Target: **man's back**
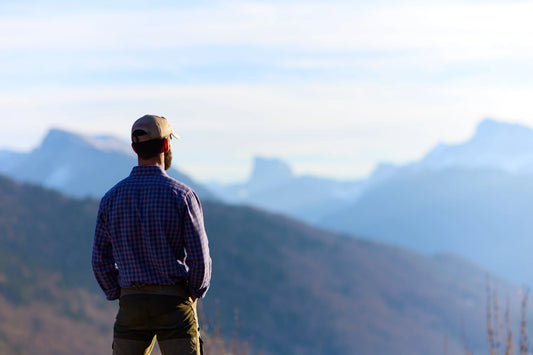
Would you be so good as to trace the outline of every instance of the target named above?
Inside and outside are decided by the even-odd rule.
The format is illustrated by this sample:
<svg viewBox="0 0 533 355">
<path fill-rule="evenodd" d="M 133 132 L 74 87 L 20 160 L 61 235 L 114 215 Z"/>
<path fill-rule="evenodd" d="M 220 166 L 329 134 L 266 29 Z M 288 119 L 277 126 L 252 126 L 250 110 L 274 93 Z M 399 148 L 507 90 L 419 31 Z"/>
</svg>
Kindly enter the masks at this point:
<svg viewBox="0 0 533 355">
<path fill-rule="evenodd" d="M 168 176 L 161 168 L 153 166 L 139 166 L 134 168 L 130 176 L 119 183 L 106 194 L 102 200 L 98 219 L 96 236 L 104 236 L 102 242 L 112 242 L 114 261 L 119 271 L 118 283 L 122 287 L 138 287 L 151 284 L 171 285 L 185 280 L 188 273 L 187 266 L 193 273 L 190 277 L 190 286 L 194 297 L 202 296 L 205 286 L 206 270 L 203 266 L 209 257 L 208 244 L 203 225 L 202 211 L 197 197 L 193 190 Z M 187 260 L 185 260 L 185 249 L 187 245 Z M 106 284 L 105 288 L 112 286 Z"/>
<path fill-rule="evenodd" d="M 119 299 L 119 310 L 115 320 L 113 335 L 113 355 L 149 354 L 157 338 L 162 354 L 199 354 L 201 350 L 201 341 L 196 311 L 196 299 L 203 297 L 209 288 L 211 273 L 211 261 L 200 201 L 192 189 L 167 175 L 165 171 L 170 167 L 172 156 L 170 140 L 173 136 L 179 139 L 163 116 L 145 115 L 136 121 L 132 128 L 132 146 L 138 157 L 139 165 L 133 168 L 131 174 L 108 191 L 101 201 L 96 224 L 93 248 L 92 265 L 96 279 L 109 300 Z"/>
</svg>

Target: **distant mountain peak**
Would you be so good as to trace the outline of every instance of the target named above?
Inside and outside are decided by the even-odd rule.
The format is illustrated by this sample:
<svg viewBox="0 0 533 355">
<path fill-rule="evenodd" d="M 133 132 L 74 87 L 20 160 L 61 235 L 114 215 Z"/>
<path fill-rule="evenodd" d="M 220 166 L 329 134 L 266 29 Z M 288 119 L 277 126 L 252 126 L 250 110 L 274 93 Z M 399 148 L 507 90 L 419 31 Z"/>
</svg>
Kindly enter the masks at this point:
<svg viewBox="0 0 533 355">
<path fill-rule="evenodd" d="M 128 175 L 137 162 L 136 156 L 128 142 L 108 135 L 95 136 L 70 132 L 59 128 L 54 128 L 49 130 L 39 147 L 26 154 L 19 154 L 5 151 L 0 153 L 0 173 L 6 174 L 17 181 L 28 182 L 41 185 L 61 191 L 69 195 L 78 197 L 89 196 L 100 196 L 116 183 Z M 214 198 L 210 192 L 174 167 L 166 171 L 170 176 L 192 187 L 200 197 Z"/>
<path fill-rule="evenodd" d="M 440 169 L 452 167 L 469 168 L 490 168 L 503 170 L 511 172 L 528 172 L 533 171 L 533 129 L 522 124 L 499 121 L 492 119 L 485 119 L 478 125 L 474 135 L 467 141 L 457 144 L 439 144 L 432 150 L 426 156 L 421 162 L 415 165 L 419 168 Z"/>
<path fill-rule="evenodd" d="M 489 117 L 484 119 L 478 124 L 477 129 L 497 128 L 501 128 L 502 126 L 506 126 L 513 125 L 513 123 L 506 122 L 502 121 L 492 118 Z"/>
<path fill-rule="evenodd" d="M 107 135 L 95 136 L 86 135 L 72 132 L 58 128 L 50 129 L 42 142 L 40 149 L 59 149 L 65 146 L 83 146 L 93 148 L 102 151 L 114 151 L 129 155 L 134 154 L 131 148 L 126 142 L 112 136 Z"/>
<path fill-rule="evenodd" d="M 533 130 L 532 128 L 522 124 L 500 121 L 494 119 L 488 118 L 480 122 L 472 139 L 472 140 L 487 139 L 495 140 L 498 139 L 510 139 L 514 140 L 519 139 L 528 139 L 533 140 Z"/>
<path fill-rule="evenodd" d="M 260 156 L 254 158 L 254 163 L 252 172 L 248 181 L 247 186 L 250 190 L 255 192 L 262 191 L 280 186 L 292 180 L 294 176 L 290 166 L 282 160 L 275 158 L 258 157 Z"/>
<path fill-rule="evenodd" d="M 288 181 L 294 177 L 293 173 L 289 165 L 285 162 L 277 158 L 255 157 L 252 173 L 250 179 L 250 183 L 256 185 L 269 185 L 281 183 Z"/>
<path fill-rule="evenodd" d="M 62 129 L 56 128 L 51 128 L 48 132 L 42 142 L 41 147 L 49 146 L 51 145 L 55 146 L 61 144 L 70 143 L 76 140 L 77 135 Z"/>
</svg>

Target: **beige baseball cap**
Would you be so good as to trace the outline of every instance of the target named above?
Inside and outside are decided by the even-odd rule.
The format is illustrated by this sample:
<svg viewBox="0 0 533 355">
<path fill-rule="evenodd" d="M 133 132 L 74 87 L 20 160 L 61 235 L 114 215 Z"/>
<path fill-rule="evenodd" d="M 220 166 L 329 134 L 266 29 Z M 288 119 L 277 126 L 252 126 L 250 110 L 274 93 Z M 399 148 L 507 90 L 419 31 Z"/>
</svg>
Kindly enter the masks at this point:
<svg viewBox="0 0 533 355">
<path fill-rule="evenodd" d="M 131 134 L 132 142 L 137 143 L 155 139 L 162 139 L 171 136 L 171 135 L 178 139 L 180 138 L 172 129 L 168 121 L 163 117 L 155 115 L 144 115 L 144 116 L 135 121 L 132 127 Z M 144 132 L 147 134 L 137 135 L 133 135 L 134 132 L 139 130 Z"/>
</svg>

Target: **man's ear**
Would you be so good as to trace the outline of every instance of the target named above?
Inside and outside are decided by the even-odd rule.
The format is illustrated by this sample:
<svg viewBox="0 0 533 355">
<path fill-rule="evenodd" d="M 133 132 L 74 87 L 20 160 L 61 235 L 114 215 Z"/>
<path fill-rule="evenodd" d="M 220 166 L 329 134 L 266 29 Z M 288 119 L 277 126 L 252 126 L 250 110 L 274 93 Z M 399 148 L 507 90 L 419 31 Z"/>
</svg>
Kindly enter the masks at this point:
<svg viewBox="0 0 533 355">
<path fill-rule="evenodd" d="M 137 152 L 133 143 L 131 145 L 134 152 L 137 153 Z"/>
<path fill-rule="evenodd" d="M 163 152 L 166 153 L 170 150 L 170 138 L 168 137 L 164 139 L 163 144 Z"/>
</svg>

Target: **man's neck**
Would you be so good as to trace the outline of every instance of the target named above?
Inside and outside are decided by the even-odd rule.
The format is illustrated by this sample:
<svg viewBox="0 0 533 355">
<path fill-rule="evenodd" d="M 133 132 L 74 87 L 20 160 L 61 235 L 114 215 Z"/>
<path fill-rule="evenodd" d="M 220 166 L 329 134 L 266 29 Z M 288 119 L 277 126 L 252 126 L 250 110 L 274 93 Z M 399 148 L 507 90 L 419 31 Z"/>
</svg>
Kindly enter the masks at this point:
<svg viewBox="0 0 533 355">
<path fill-rule="evenodd" d="M 164 155 L 162 154 L 158 156 L 151 159 L 147 159 L 147 160 L 139 158 L 138 159 L 138 165 L 141 166 L 158 166 L 164 169 Z"/>
</svg>

